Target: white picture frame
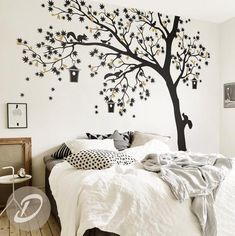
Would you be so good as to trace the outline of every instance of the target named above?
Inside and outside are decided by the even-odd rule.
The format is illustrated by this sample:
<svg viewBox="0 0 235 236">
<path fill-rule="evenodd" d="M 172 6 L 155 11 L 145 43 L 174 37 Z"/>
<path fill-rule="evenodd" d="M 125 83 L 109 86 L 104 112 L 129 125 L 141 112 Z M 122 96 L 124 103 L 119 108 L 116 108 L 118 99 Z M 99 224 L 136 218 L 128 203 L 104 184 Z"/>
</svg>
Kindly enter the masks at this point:
<svg viewBox="0 0 235 236">
<path fill-rule="evenodd" d="M 26 128 L 28 127 L 27 114 L 27 104 L 25 103 L 7 103 L 7 126 L 9 129 Z"/>
</svg>

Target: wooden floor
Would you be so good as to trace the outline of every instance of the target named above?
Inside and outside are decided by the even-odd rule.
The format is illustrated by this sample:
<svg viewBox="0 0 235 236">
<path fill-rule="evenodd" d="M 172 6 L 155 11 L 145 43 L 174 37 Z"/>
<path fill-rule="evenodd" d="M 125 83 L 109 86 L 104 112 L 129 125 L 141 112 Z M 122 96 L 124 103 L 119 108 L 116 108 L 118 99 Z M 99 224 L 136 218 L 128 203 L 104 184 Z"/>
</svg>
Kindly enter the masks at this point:
<svg viewBox="0 0 235 236">
<path fill-rule="evenodd" d="M 49 219 L 45 225 L 41 228 L 38 230 L 28 232 L 24 231 L 18 229 L 12 225 L 10 223 L 6 214 L 4 212 L 3 216 L 0 217 L 0 236 L 59 236 L 60 234 L 60 229 L 54 217 L 51 215 Z"/>
</svg>

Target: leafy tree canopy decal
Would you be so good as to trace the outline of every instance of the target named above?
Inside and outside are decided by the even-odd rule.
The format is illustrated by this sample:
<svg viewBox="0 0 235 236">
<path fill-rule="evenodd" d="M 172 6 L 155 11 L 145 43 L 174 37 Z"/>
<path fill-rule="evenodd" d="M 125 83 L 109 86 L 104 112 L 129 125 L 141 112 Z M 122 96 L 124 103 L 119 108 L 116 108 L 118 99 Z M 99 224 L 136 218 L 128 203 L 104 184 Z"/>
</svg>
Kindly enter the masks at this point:
<svg viewBox="0 0 235 236">
<path fill-rule="evenodd" d="M 193 36 L 189 36 L 185 31 L 183 25 L 189 23 L 190 19 L 184 20 L 177 16 L 171 17 L 150 11 L 146 12 L 132 8 L 128 8 L 109 10 L 104 4 L 94 5 L 89 2 L 74 0 L 57 1 L 49 0 L 46 4 L 42 4 L 42 8 L 47 8 L 50 13 L 59 20 L 78 22 L 78 29 L 82 29 L 86 30 L 86 34 L 75 31 L 56 30 L 52 25 L 47 29 L 38 28 L 38 33 L 42 35 L 42 40 L 37 42 L 35 46 L 29 45 L 27 41 L 20 38 L 17 40 L 18 44 L 23 46 L 23 61 L 30 65 L 40 66 L 35 76 L 43 77 L 50 72 L 60 77 L 62 71 L 68 67 L 68 63 L 80 63 L 78 56 L 79 46 L 88 47 L 93 47 L 90 51 L 90 56 L 95 59 L 93 64 L 88 65 L 90 70 L 90 76 L 94 77 L 98 74 L 100 70 L 109 68 L 109 72 L 104 76 L 103 87 L 99 94 L 103 96 L 106 102 L 113 100 L 119 108 L 119 114 L 122 115 L 126 112 L 129 106 L 133 106 L 136 101 L 134 93 L 138 94 L 139 99 L 146 100 L 150 97 L 150 84 L 155 82 L 155 78 L 147 74 L 146 70 L 150 68 L 165 81 L 172 101 L 177 129 L 178 143 L 179 150 L 186 150 L 185 133 L 185 127 L 193 128 L 192 122 L 185 113 L 181 113 L 180 104 L 177 92 L 177 87 L 181 84 L 195 83 L 193 88 L 197 88 L 197 83 L 202 81 L 199 78 L 202 65 L 208 65 L 208 60 L 210 56 L 206 49 L 200 42 L 200 31 Z"/>
</svg>

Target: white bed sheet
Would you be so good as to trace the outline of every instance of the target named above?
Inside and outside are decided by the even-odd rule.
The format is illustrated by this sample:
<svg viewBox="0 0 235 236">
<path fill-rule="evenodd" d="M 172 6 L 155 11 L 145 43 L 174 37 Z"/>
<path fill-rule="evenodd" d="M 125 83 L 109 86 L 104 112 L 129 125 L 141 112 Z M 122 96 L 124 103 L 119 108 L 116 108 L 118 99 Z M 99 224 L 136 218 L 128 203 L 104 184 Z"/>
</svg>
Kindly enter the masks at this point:
<svg viewBox="0 0 235 236">
<path fill-rule="evenodd" d="M 143 170 L 140 163 L 136 163 L 129 166 L 117 166 L 101 171 L 97 170 L 78 170 L 71 166 L 66 161 L 55 166 L 52 171 L 49 180 L 53 195 L 57 203 L 58 211 L 62 227 L 61 236 L 82 236 L 86 230 L 96 227 L 104 231 L 113 232 L 122 236 L 201 236 L 200 227 L 196 218 L 192 213 L 190 209 L 190 200 L 187 200 L 182 203 L 178 202 L 172 194 L 168 186 L 154 173 Z M 223 183 L 217 195 L 215 206 L 216 214 L 218 225 L 218 236 L 235 236 L 235 170 L 233 169 L 229 174 Z"/>
</svg>

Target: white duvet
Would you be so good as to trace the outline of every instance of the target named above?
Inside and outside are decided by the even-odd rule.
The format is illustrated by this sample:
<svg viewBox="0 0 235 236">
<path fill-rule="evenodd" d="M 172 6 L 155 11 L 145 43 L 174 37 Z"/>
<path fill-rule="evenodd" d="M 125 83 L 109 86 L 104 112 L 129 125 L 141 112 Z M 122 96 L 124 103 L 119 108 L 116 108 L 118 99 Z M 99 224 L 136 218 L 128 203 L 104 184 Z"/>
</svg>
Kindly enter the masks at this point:
<svg viewBox="0 0 235 236">
<path fill-rule="evenodd" d="M 86 230 L 96 227 L 104 231 L 113 232 L 122 236 L 201 236 L 200 227 L 196 218 L 192 213 L 190 209 L 190 200 L 187 200 L 182 203 L 178 202 L 172 194 L 168 186 L 154 173 L 143 170 L 141 164 L 137 163 L 129 166 L 117 166 L 104 170 L 78 170 L 71 166 L 66 161 L 55 166 L 52 171 L 49 180 L 53 195 L 56 200 L 57 205 L 62 227 L 61 236 L 82 236 Z M 216 215 L 218 224 L 218 236 L 235 236 L 235 169 L 232 170 L 226 178 L 218 192 L 215 204 Z"/>
</svg>

